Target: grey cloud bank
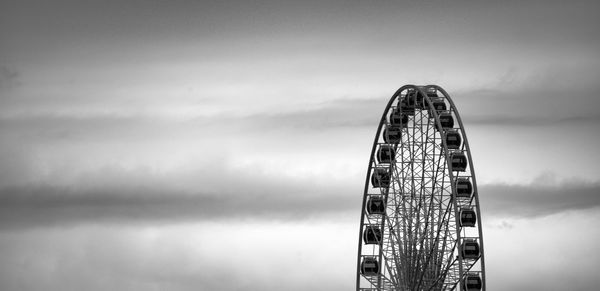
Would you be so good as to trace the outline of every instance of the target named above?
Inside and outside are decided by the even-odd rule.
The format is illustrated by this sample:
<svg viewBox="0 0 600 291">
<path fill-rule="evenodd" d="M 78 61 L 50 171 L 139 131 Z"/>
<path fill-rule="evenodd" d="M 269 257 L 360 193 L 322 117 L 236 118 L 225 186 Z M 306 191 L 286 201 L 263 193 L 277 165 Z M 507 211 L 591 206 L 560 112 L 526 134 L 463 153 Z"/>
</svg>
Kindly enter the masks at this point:
<svg viewBox="0 0 600 291">
<path fill-rule="evenodd" d="M 587 181 L 572 181 L 567 183 L 550 185 L 508 185 L 504 184 L 490 185 L 482 185 L 479 190 L 480 194 L 483 212 L 488 216 L 527 217 L 534 217 L 554 214 L 566 211 L 573 211 L 585 209 L 596 208 L 600 205 L 600 183 L 597 182 L 591 183 Z"/>
<path fill-rule="evenodd" d="M 174 189 L 166 185 L 131 186 L 127 185 L 108 185 L 95 189 L 83 186 L 66 188 L 50 186 L 7 188 L 0 190 L 0 228 L 12 229 L 89 224 L 159 224 L 200 221 L 263 220 L 303 221 L 321 217 L 352 216 L 360 207 L 359 183 L 330 185 L 325 181 L 293 180 L 280 177 L 256 177 L 243 181 L 236 181 L 234 176 L 221 176 L 221 180 L 205 193 L 192 190 Z M 600 207 L 600 184 L 581 181 L 570 182 L 551 185 L 510 185 L 502 184 L 479 186 L 483 214 L 487 218 L 531 218 Z"/>
</svg>

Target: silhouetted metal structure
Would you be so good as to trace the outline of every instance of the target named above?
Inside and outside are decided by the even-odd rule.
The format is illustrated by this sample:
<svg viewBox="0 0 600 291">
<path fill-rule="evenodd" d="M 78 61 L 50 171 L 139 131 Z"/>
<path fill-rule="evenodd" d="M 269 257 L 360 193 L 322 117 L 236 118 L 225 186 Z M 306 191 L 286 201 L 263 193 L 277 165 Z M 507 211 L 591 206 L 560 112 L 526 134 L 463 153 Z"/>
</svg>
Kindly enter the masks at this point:
<svg viewBox="0 0 600 291">
<path fill-rule="evenodd" d="M 421 86 L 407 85 L 400 88 L 388 102 L 378 127 L 371 153 L 364 191 L 358 249 L 356 290 L 485 290 L 485 270 L 480 209 L 474 169 L 465 131 L 456 107 L 448 93 L 438 86 L 433 85 Z"/>
</svg>

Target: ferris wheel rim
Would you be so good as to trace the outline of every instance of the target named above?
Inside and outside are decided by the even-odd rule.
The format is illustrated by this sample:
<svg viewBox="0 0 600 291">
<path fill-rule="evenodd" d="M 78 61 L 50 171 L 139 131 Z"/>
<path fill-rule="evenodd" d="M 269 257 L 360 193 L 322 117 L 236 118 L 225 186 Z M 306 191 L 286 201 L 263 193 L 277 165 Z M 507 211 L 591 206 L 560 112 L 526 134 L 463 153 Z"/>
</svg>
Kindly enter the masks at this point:
<svg viewBox="0 0 600 291">
<path fill-rule="evenodd" d="M 356 282 L 357 290 L 359 290 L 361 277 L 360 270 L 361 261 L 364 256 L 360 253 L 363 245 L 361 237 L 365 228 L 365 210 L 369 193 L 370 186 L 369 181 L 373 174 L 373 169 L 377 168 L 375 160 L 375 154 L 376 150 L 381 143 L 379 141 L 382 133 L 382 129 L 386 123 L 388 113 L 396 100 L 400 101 L 402 92 L 412 89 L 423 97 L 423 102 L 429 105 L 429 109 L 433 114 L 436 126 L 439 131 L 444 138 L 441 138 L 443 151 L 447 165 L 451 183 L 453 184 L 455 180 L 451 169 L 449 153 L 450 152 L 445 140 L 445 134 L 438 115 L 437 109 L 433 107 L 433 103 L 425 91 L 425 89 L 432 88 L 441 92 L 444 97 L 448 102 L 450 106 L 449 112 L 453 113 L 457 120 L 458 125 L 463 141 L 464 152 L 466 152 L 470 175 L 473 181 L 473 198 L 475 202 L 477 217 L 478 240 L 481 245 L 481 254 L 479 259 L 481 268 L 480 272 L 484 283 L 483 290 L 485 290 L 485 275 L 483 249 L 483 238 L 479 202 L 475 179 L 475 174 L 473 168 L 471 155 L 463 125 L 455 105 L 448 93 L 442 88 L 436 85 L 417 86 L 412 84 L 402 86 L 392 95 L 385 108 L 376 131 L 368 166 L 363 195 L 359 233 L 359 241 L 357 261 L 357 273 Z M 462 227 L 456 227 L 456 241 L 452 250 L 453 253 L 458 244 L 461 240 L 460 232 Z M 455 219 L 457 216 L 458 206 L 455 198 L 452 207 L 455 213 Z M 462 269 L 463 264 L 460 260 L 458 264 L 460 269 L 459 273 L 461 278 L 465 274 Z M 379 257 L 381 263 L 382 252 L 381 247 Z M 456 191 L 452 184 L 452 192 Z M 459 279 L 457 285 L 461 282 L 462 278 Z M 382 218 L 382 228 L 384 224 L 384 220 Z M 393 164 L 390 163 L 390 170 Z M 385 229 L 380 230 L 385 232 Z"/>
</svg>

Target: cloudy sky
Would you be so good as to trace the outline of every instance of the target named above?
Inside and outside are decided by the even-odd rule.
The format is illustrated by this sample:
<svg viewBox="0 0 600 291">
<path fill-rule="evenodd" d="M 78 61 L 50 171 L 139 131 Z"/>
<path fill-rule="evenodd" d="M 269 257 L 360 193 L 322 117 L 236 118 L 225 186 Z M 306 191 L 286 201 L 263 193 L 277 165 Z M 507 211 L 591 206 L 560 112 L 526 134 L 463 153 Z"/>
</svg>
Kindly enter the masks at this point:
<svg viewBox="0 0 600 291">
<path fill-rule="evenodd" d="M 594 290 L 600 283 L 597 271 L 600 267 L 600 153 L 600 30 L 600 5 L 595 1 L 401 1 L 193 1 L 189 0 L 71 1 L 1 0 L 0 11 L 0 290 L 350 290 L 354 288 L 361 195 L 373 137 L 385 103 L 396 89 L 405 84 L 439 84 L 452 95 L 466 126 L 480 189 L 486 253 L 487 284 L 490 290 Z"/>
</svg>

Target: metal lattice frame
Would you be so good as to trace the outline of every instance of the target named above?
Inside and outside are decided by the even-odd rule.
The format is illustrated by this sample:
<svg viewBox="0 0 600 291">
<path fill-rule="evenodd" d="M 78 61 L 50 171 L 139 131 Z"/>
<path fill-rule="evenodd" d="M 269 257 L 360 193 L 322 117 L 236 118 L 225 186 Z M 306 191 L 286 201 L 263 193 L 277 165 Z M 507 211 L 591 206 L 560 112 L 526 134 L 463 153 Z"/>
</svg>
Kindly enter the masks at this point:
<svg viewBox="0 0 600 291">
<path fill-rule="evenodd" d="M 468 290 L 485 290 L 485 270 L 480 209 L 474 169 L 467 139 L 462 122 L 455 105 L 446 91 L 435 85 L 421 86 L 407 85 L 400 88 L 389 101 L 379 124 L 371 153 L 364 190 L 357 259 L 357 290 L 462 290 L 464 282 L 468 276 L 479 277 L 481 285 Z M 384 128 L 391 129 L 391 116 L 399 112 L 406 112 L 408 119 L 400 125 L 401 140 L 385 141 L 383 134 Z M 382 197 L 385 202 L 385 211 L 381 214 L 373 214 L 366 210 L 368 200 L 374 197 Z M 457 195 L 457 179 L 468 179 L 472 185 L 472 194 L 467 197 Z M 476 223 L 472 226 L 461 226 L 461 213 L 462 209 L 471 209 L 476 215 Z M 468 163 L 463 171 L 452 167 L 452 153 L 463 153 Z M 374 186 L 372 180 L 377 171 L 389 173 L 389 184 Z M 462 142 L 457 146 L 447 146 L 446 137 L 450 131 L 459 132 Z M 476 245 L 480 248 L 477 255 L 462 255 L 462 243 Z M 374 237 L 376 242 L 367 243 L 363 237 L 368 228 L 381 230 L 380 236 Z M 376 259 L 378 270 L 363 272 L 361 265 L 365 259 Z M 393 159 L 381 162 L 378 158 L 379 150 L 385 152 L 385 147 L 393 149 Z M 449 115 L 456 121 L 451 127 L 443 123 L 441 117 Z M 434 106 L 434 101 L 444 103 L 445 111 Z M 415 103 L 414 112 L 409 105 L 411 98 Z"/>
</svg>

